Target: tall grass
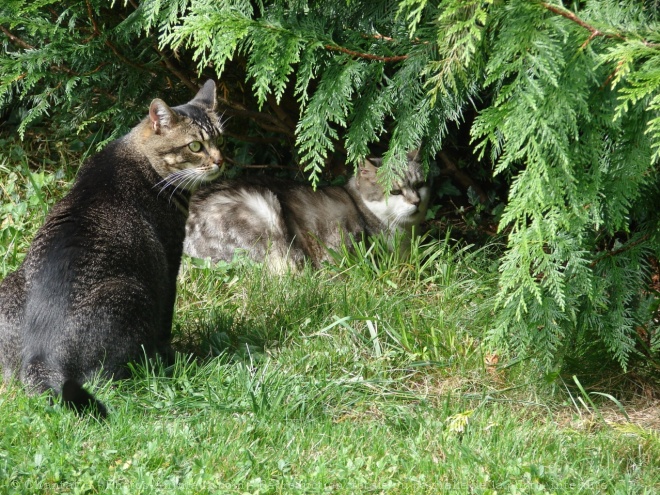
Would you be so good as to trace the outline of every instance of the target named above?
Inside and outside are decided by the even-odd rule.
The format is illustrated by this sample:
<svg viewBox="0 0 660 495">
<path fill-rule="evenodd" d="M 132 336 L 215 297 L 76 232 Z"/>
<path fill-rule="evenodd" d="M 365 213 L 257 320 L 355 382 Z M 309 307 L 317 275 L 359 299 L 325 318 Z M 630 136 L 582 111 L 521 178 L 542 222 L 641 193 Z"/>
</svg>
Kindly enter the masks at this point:
<svg viewBox="0 0 660 495">
<path fill-rule="evenodd" d="M 169 368 L 156 361 L 133 365 L 133 378 L 115 384 L 97 380 L 89 385 L 112 410 L 108 422 L 78 416 L 43 397 L 30 397 L 16 384 L 3 384 L 0 393 L 0 493 L 260 494 L 565 493 L 656 493 L 660 487 L 660 439 L 648 422 L 634 420 L 630 407 L 604 390 L 602 396 L 581 387 L 548 389 L 532 368 L 483 347 L 482 339 L 490 326 L 494 291 L 491 246 L 479 249 L 461 244 L 447 235 L 420 237 L 406 260 L 390 253 L 381 241 L 336 254 L 335 262 L 315 271 L 310 269 L 276 276 L 258 264 L 244 262 L 212 264 L 198 260 L 183 259 L 174 326 L 177 361 Z M 12 211 L 12 220 L 2 217 L 0 271 L 4 274 L 16 268 L 45 210 L 61 188 L 59 177 L 32 169 L 32 181 L 23 171 L 7 168 L 0 169 L 4 208 Z"/>
</svg>

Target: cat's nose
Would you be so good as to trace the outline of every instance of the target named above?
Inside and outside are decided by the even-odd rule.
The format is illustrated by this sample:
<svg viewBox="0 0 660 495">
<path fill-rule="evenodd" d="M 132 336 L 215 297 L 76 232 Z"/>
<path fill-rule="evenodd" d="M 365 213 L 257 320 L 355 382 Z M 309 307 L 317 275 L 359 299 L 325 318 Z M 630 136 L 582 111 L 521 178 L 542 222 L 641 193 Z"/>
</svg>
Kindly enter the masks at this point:
<svg viewBox="0 0 660 495">
<path fill-rule="evenodd" d="M 217 152 L 212 154 L 211 157 L 213 161 L 214 164 L 219 166 L 223 164 L 224 163 L 224 159 L 221 153 L 219 151 Z"/>
</svg>

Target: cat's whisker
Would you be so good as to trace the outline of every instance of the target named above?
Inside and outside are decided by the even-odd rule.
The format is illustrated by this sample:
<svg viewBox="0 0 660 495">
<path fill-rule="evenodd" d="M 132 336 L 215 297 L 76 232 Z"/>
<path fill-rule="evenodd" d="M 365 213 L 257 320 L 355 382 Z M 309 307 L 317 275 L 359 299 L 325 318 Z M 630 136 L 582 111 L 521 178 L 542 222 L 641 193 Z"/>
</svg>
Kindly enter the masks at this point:
<svg viewBox="0 0 660 495">
<path fill-rule="evenodd" d="M 167 182 L 168 178 L 166 177 L 164 178 L 152 186 L 152 189 L 154 189 L 158 187 L 162 184 Z M 162 193 L 162 187 L 160 192 L 159 190 L 159 195 L 161 191 Z"/>
<path fill-rule="evenodd" d="M 181 171 L 178 171 L 174 173 L 167 176 L 157 183 L 154 187 L 160 186 L 162 185 L 158 193 L 158 197 L 164 191 L 170 187 L 176 185 L 177 177 Z M 171 201 L 171 195 L 170 198 Z"/>
<path fill-rule="evenodd" d="M 197 170 L 195 175 L 191 177 L 189 184 L 187 185 L 187 189 L 190 190 L 195 190 L 202 184 L 204 179 L 204 175 L 199 173 Z"/>
<path fill-rule="evenodd" d="M 392 228 L 397 226 L 398 224 L 398 219 L 400 218 L 401 214 L 397 212 L 391 212 L 386 215 L 387 224 L 388 228 Z"/>
<path fill-rule="evenodd" d="M 168 188 L 173 188 L 170 195 L 170 201 L 178 190 L 195 190 L 204 180 L 206 173 L 197 168 L 184 168 L 168 175 L 153 186 L 155 188 L 160 187 L 159 195 Z"/>
<path fill-rule="evenodd" d="M 184 186 L 188 179 L 190 169 L 183 169 L 172 174 L 172 179 L 171 183 L 174 187 L 169 198 L 170 202 L 174 196 L 179 188 L 186 190 L 185 186 Z"/>
<path fill-rule="evenodd" d="M 199 169 L 196 168 L 191 170 L 189 181 L 186 187 L 189 190 L 195 190 L 204 180 L 206 173 Z"/>
<path fill-rule="evenodd" d="M 181 187 L 181 190 L 186 190 L 186 191 L 194 189 L 190 186 L 196 181 L 197 177 L 195 170 L 189 170 L 189 173 L 185 174 L 185 175 L 177 187 Z"/>
<path fill-rule="evenodd" d="M 410 214 L 409 213 L 404 211 L 405 212 L 400 212 L 396 217 L 394 221 L 395 228 L 396 227 L 400 225 L 404 225 L 408 223 L 407 220 L 410 216 Z"/>
<path fill-rule="evenodd" d="M 197 173 L 195 169 L 183 169 L 175 172 L 162 179 L 157 185 L 163 184 L 158 194 L 160 194 L 168 188 L 173 187 L 170 196 L 168 199 L 170 202 L 179 188 L 184 189 L 189 189 L 189 184 L 194 181 Z"/>
<path fill-rule="evenodd" d="M 163 184 L 158 193 L 159 197 L 160 195 L 160 194 L 172 185 L 171 178 L 170 176 L 169 176 L 164 179 L 158 184 Z"/>
<path fill-rule="evenodd" d="M 397 212 L 397 213 L 394 218 L 394 223 L 398 225 L 400 223 L 403 218 L 408 216 L 408 213 L 405 211 L 401 211 L 403 212 Z"/>
<path fill-rule="evenodd" d="M 174 175 L 171 185 L 175 186 L 170 197 L 170 201 L 178 189 L 190 191 L 196 190 L 198 186 L 203 183 L 206 175 L 204 172 L 196 168 L 191 168 L 182 170 L 172 175 Z"/>
</svg>

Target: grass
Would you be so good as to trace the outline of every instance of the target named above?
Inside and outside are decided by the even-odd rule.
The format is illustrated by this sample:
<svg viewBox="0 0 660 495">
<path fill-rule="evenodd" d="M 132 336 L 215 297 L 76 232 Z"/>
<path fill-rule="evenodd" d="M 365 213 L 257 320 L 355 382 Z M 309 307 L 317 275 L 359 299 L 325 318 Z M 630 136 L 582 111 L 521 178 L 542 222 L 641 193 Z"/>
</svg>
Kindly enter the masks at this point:
<svg viewBox="0 0 660 495">
<path fill-rule="evenodd" d="M 656 493 L 660 488 L 660 440 L 657 405 L 638 402 L 637 407 L 616 397 L 613 390 L 586 390 L 577 378 L 555 376 L 550 384 L 526 362 L 514 362 L 482 346 L 482 338 L 488 330 L 495 287 L 489 247 L 478 250 L 454 243 L 449 236 L 423 238 L 407 263 L 376 247 L 353 254 L 337 253 L 337 265 L 275 277 L 258 265 L 240 262 L 216 265 L 185 259 L 181 272 L 174 330 L 178 359 L 169 369 L 156 364 L 134 365 L 134 378 L 116 383 L 98 381 L 89 385 L 112 411 L 107 423 L 76 415 L 43 397 L 30 397 L 16 384 L 0 385 L 0 493 L 260 494 L 577 493 Z M 34 180 L 0 167 L 0 182 L 6 192 L 9 174 L 16 174 L 11 194 L 2 194 L 4 216 L 0 225 L 0 273 L 15 269 L 47 206 L 55 199 L 60 177 L 37 170 Z M 41 195 L 28 194 L 36 186 Z"/>
</svg>

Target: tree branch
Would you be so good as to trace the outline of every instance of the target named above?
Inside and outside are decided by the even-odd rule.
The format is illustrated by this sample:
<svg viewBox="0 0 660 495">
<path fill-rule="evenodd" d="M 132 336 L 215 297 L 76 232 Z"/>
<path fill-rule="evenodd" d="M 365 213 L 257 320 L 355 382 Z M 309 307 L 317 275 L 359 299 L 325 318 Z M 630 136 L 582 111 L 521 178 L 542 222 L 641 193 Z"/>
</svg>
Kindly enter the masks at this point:
<svg viewBox="0 0 660 495">
<path fill-rule="evenodd" d="M 296 125 L 292 120 L 288 114 L 279 106 L 275 98 L 272 93 L 268 93 L 266 97 L 267 98 L 267 102 L 272 110 L 275 114 L 282 125 L 289 129 L 291 133 L 294 133 Z"/>
<path fill-rule="evenodd" d="M 193 92 L 197 92 L 199 89 L 197 85 L 196 85 L 178 69 L 174 65 L 168 56 L 161 50 L 159 48 L 155 40 L 152 45 L 154 49 L 158 54 L 161 57 L 161 61 L 165 67 L 187 87 L 193 91 Z"/>
<path fill-rule="evenodd" d="M 369 60 L 374 60 L 381 61 L 386 63 L 403 61 L 408 58 L 408 55 L 404 55 L 387 57 L 359 52 L 355 51 L 342 47 L 334 45 L 327 44 L 323 47 L 331 51 L 338 51 L 352 56 L 357 58 L 361 58 Z"/>
<path fill-rule="evenodd" d="M 243 164 L 238 166 L 242 168 L 251 169 L 277 169 L 295 171 L 300 171 L 298 167 L 272 164 L 261 165 L 259 164 Z"/>
<path fill-rule="evenodd" d="M 86 3 L 88 16 L 92 25 L 93 29 L 93 36 L 97 36 L 101 34 L 101 32 L 96 21 L 94 17 L 92 8 L 91 4 L 89 0 L 86 0 Z"/>
<path fill-rule="evenodd" d="M 444 151 L 441 151 L 438 155 L 445 167 L 441 172 L 452 177 L 463 187 L 467 190 L 471 187 L 478 196 L 481 203 L 484 204 L 487 202 L 487 196 L 478 184 L 476 184 L 464 171 L 460 170 Z"/>
<path fill-rule="evenodd" d="M 0 30 L 7 36 L 12 43 L 24 49 L 34 49 L 35 47 L 25 42 L 16 36 L 8 30 L 3 26 L 0 26 Z"/>
<path fill-rule="evenodd" d="M 591 32 L 593 37 L 599 36 L 612 37 L 616 36 L 620 38 L 623 36 L 603 33 L 594 27 L 582 20 L 576 15 L 572 12 L 546 2 L 541 2 L 541 5 L 546 9 L 556 14 L 568 19 L 584 28 L 585 29 Z"/>
<path fill-rule="evenodd" d="M 575 13 L 555 5 L 541 1 L 539 4 L 547 10 L 565 18 L 577 24 L 590 32 L 591 34 L 581 47 L 582 48 L 586 47 L 593 39 L 599 36 L 606 38 L 616 38 L 627 42 L 627 38 L 621 34 L 617 33 L 606 33 L 601 31 L 578 17 Z M 648 41 L 642 39 L 642 43 L 646 46 L 651 48 L 660 49 L 660 44 L 648 42 Z"/>
<path fill-rule="evenodd" d="M 277 144 L 281 142 L 281 138 L 273 137 L 251 136 L 240 134 L 235 133 L 228 130 L 223 132 L 224 136 L 230 137 L 243 142 L 265 144 Z"/>
<path fill-rule="evenodd" d="M 590 264 L 590 268 L 592 268 L 605 259 L 615 256 L 621 253 L 629 250 L 645 242 L 650 238 L 650 234 L 646 234 L 641 237 L 635 241 L 629 243 L 619 248 L 605 253 L 601 256 L 593 260 Z"/>
<path fill-rule="evenodd" d="M 218 95 L 217 99 L 220 104 L 226 107 L 225 113 L 228 113 L 229 115 L 247 118 L 252 120 L 263 129 L 272 132 L 280 133 L 290 137 L 295 137 L 295 133 L 290 129 L 283 127 L 281 122 L 277 118 L 265 113 L 248 110 L 240 104 L 226 99 Z"/>
</svg>

